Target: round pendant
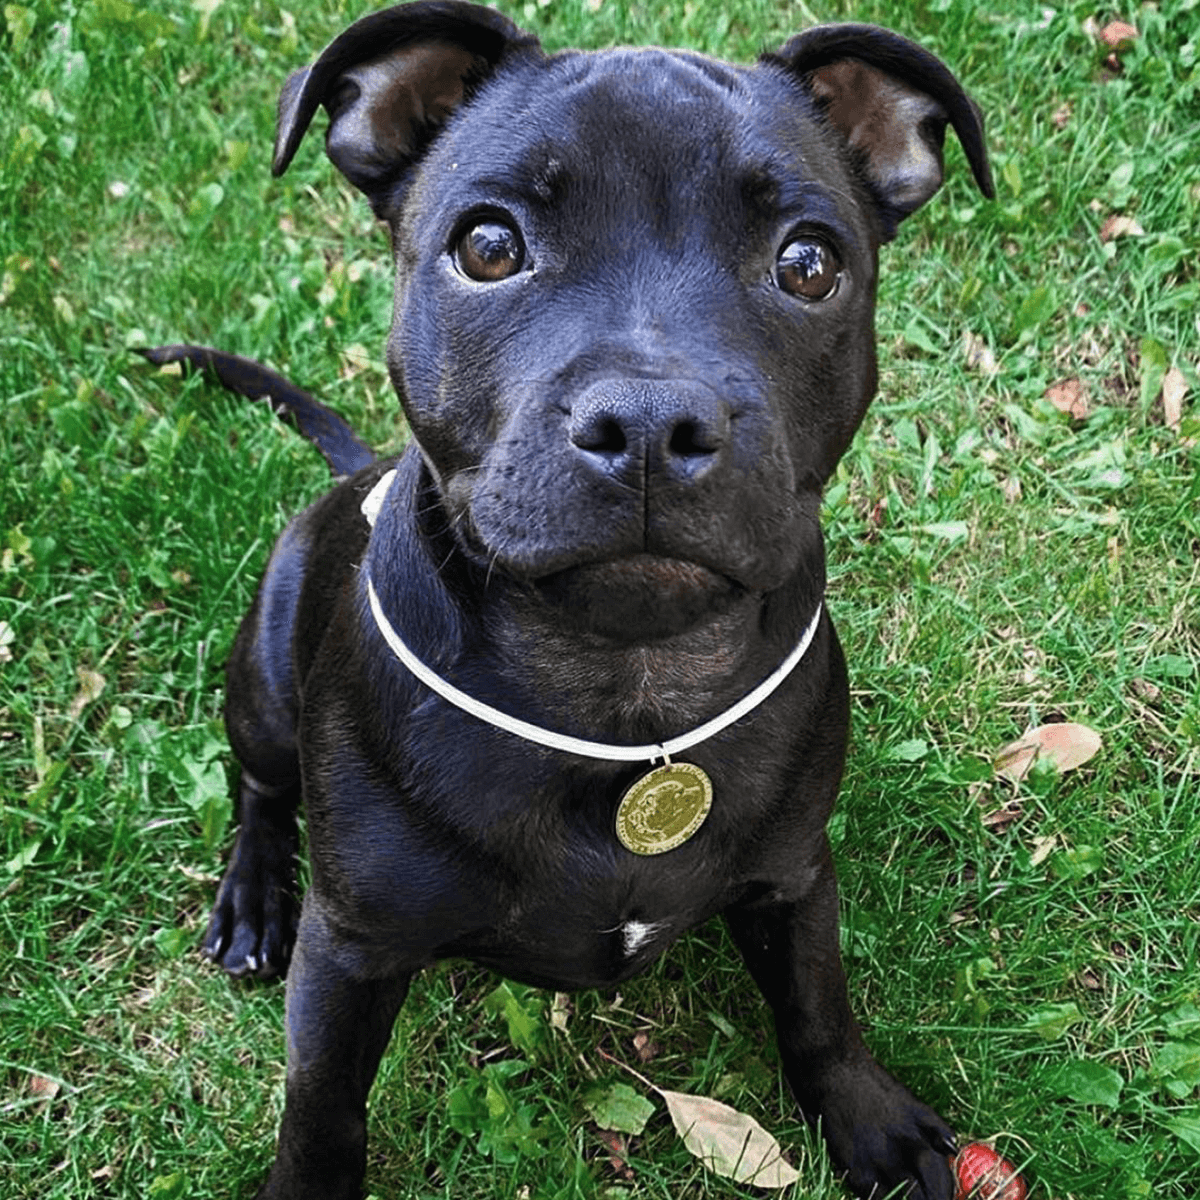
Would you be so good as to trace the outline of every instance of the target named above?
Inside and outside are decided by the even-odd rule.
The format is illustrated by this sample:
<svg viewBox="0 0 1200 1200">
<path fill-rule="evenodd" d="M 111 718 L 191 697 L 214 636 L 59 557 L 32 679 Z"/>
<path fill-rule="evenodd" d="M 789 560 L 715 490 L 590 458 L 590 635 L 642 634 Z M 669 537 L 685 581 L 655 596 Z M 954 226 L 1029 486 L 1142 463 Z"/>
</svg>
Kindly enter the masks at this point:
<svg viewBox="0 0 1200 1200">
<path fill-rule="evenodd" d="M 701 768 L 689 763 L 669 763 L 652 770 L 634 782 L 622 797 L 616 817 L 616 832 L 621 843 L 632 852 L 641 855 L 656 855 L 672 850 L 690 838 L 702 825 L 711 807 L 713 784 Z"/>
</svg>

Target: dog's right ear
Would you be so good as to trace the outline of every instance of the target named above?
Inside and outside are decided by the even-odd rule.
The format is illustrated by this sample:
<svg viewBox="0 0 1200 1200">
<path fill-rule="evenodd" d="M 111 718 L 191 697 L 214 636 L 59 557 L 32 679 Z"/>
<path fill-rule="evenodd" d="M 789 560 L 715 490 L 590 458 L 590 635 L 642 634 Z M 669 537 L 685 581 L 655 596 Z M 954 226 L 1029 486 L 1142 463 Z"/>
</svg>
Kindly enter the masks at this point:
<svg viewBox="0 0 1200 1200">
<path fill-rule="evenodd" d="M 284 85 L 279 102 L 273 173 L 280 176 L 290 163 L 319 105 L 324 105 L 331 116 L 325 145 L 330 158 L 351 182 L 368 196 L 378 216 L 387 217 L 393 184 L 419 156 L 447 118 L 502 61 L 515 53 L 540 54 L 538 42 L 496 11 L 482 5 L 446 0 L 402 5 L 364 17 L 340 34 L 310 67 L 295 72 Z"/>
</svg>

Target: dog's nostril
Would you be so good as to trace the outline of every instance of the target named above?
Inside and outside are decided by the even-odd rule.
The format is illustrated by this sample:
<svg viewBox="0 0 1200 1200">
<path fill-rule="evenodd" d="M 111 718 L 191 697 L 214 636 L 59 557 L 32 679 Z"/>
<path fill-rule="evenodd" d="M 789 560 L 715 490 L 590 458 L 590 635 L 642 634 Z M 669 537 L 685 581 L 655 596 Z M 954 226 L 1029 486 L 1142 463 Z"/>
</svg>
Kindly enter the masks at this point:
<svg viewBox="0 0 1200 1200">
<path fill-rule="evenodd" d="M 684 457 L 689 456 L 711 454 L 717 448 L 713 438 L 693 420 L 684 420 L 674 427 L 668 443 L 669 452 L 673 455 Z"/>
<path fill-rule="evenodd" d="M 627 439 L 625 431 L 618 421 L 611 418 L 602 422 L 599 434 L 598 445 L 594 448 L 612 453 L 623 453 L 627 447 Z"/>
<path fill-rule="evenodd" d="M 574 432 L 572 440 L 579 449 L 606 454 L 620 454 L 625 452 L 628 443 L 626 433 L 619 421 L 612 416 L 596 418 Z"/>
</svg>

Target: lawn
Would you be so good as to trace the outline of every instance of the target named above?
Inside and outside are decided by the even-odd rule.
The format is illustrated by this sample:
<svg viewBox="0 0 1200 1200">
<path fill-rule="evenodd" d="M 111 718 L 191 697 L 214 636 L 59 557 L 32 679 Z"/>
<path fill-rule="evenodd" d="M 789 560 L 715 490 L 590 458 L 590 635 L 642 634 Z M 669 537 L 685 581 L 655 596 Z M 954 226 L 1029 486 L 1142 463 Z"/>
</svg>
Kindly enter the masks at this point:
<svg viewBox="0 0 1200 1200">
<path fill-rule="evenodd" d="M 855 702 L 851 763 L 832 831 L 842 884 L 844 948 L 854 1004 L 874 1053 L 968 1137 L 992 1137 L 1025 1168 L 1035 1200 L 1187 1200 L 1200 1190 L 1200 234 L 1200 2 L 1177 0 L 1122 10 L 969 1 L 541 0 L 499 5 L 553 47 L 662 42 L 745 60 L 819 19 L 874 20 L 920 40 L 950 63 L 985 111 L 999 197 L 989 204 L 974 192 L 958 145 L 947 146 L 947 186 L 882 253 L 880 396 L 826 493 L 832 610 L 849 654 Z M 261 358 L 321 394 L 384 451 L 406 440 L 381 360 L 392 292 L 384 233 L 310 139 L 282 181 L 268 174 L 275 99 L 281 80 L 368 6 L 323 0 L 287 11 L 270 0 L 29 0 L 0 7 L 0 1077 L 0 1195 L 43 1199 L 246 1197 L 266 1170 L 283 1096 L 282 988 L 232 984 L 196 953 L 230 836 L 221 667 L 270 545 L 288 516 L 329 485 L 321 458 L 263 408 L 147 367 L 129 347 L 190 339 Z M 674 1135 L 661 1102 L 611 1060 L 631 1064 L 660 1087 L 718 1097 L 762 1121 L 802 1172 L 790 1196 L 828 1200 L 844 1195 L 782 1086 L 766 1014 L 720 925 L 699 929 L 619 994 L 555 997 L 449 962 L 421 977 L 404 1009 L 372 1099 L 368 1187 L 376 1197 L 640 1200 L 746 1194 L 700 1167 Z M 994 753 L 1032 727 L 1069 719 L 1100 733 L 1100 753 L 1070 773 L 1039 769 L 1017 784 L 993 774 Z M 654 1100 L 657 1115 L 615 1155 L 586 1106 L 617 1080 Z M 1138 32 L 1115 51 L 1098 34 L 1118 17 Z"/>
</svg>

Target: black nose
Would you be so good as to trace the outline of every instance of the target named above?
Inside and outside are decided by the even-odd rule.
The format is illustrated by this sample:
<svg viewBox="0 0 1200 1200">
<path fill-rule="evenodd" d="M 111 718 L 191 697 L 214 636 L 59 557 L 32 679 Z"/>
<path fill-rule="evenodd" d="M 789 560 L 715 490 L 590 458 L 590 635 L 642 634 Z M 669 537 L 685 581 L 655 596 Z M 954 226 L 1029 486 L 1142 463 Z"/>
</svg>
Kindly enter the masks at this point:
<svg viewBox="0 0 1200 1200">
<path fill-rule="evenodd" d="M 676 481 L 695 481 L 717 462 L 729 436 L 730 416 L 727 404 L 703 385 L 673 381 L 622 379 L 594 382 L 572 405 L 567 427 L 570 440 L 586 463 L 593 469 L 640 483 L 642 476 L 657 476 Z"/>
</svg>

